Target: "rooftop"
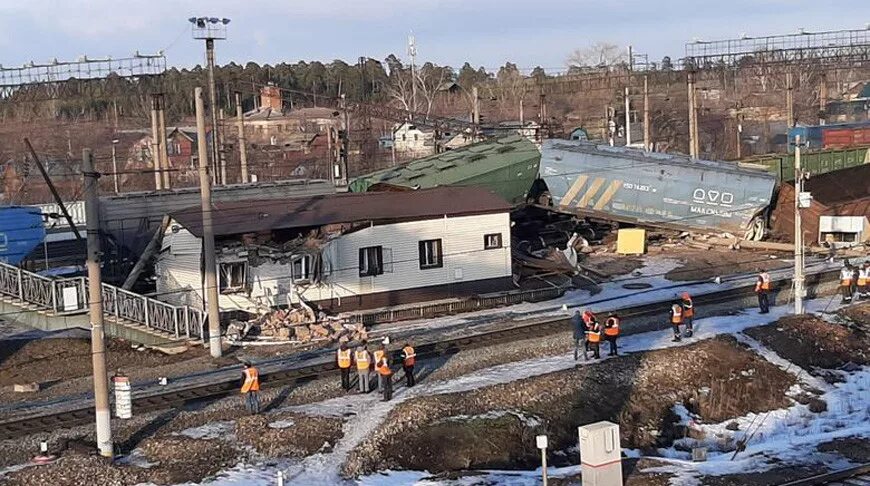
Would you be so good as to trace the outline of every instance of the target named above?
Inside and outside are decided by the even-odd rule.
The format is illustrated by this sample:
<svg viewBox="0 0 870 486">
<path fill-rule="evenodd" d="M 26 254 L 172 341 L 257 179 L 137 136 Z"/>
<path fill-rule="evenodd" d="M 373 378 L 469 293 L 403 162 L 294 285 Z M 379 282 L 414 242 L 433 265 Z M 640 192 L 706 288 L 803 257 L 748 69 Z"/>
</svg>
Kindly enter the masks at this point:
<svg viewBox="0 0 870 486">
<path fill-rule="evenodd" d="M 437 218 L 453 216 L 507 212 L 511 207 L 505 200 L 483 189 L 475 187 L 441 187 L 413 191 L 333 194 L 294 198 L 219 202 L 213 204 L 215 236 L 226 236 L 286 229 L 315 227 L 333 224 L 363 222 L 382 223 L 399 221 Z M 197 206 L 174 211 L 170 216 L 197 237 L 202 237 L 201 209 Z"/>
</svg>

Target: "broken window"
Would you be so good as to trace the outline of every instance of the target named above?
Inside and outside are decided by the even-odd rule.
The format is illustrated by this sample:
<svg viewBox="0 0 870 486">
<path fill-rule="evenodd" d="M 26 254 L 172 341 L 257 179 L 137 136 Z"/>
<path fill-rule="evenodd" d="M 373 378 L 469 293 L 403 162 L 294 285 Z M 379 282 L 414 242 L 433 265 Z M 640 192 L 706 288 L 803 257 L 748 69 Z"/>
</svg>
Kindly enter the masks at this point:
<svg viewBox="0 0 870 486">
<path fill-rule="evenodd" d="M 494 234 L 488 234 L 484 235 L 484 249 L 496 249 L 502 247 L 502 233 L 496 233 Z"/>
<path fill-rule="evenodd" d="M 380 275 L 384 273 L 383 258 L 383 248 L 380 246 L 375 246 L 371 247 L 359 248 L 359 273 L 360 277 Z"/>
<path fill-rule="evenodd" d="M 312 259 L 310 255 L 301 255 L 292 257 L 291 262 L 292 281 L 295 283 L 303 283 L 311 281 L 311 275 Z"/>
<path fill-rule="evenodd" d="M 420 269 L 438 268 L 443 266 L 442 249 L 442 239 L 434 239 L 432 240 L 427 240 L 419 241 L 419 261 Z"/>
<path fill-rule="evenodd" d="M 221 293 L 235 292 L 241 290 L 246 286 L 247 262 L 228 262 L 219 264 L 219 289 Z"/>
</svg>

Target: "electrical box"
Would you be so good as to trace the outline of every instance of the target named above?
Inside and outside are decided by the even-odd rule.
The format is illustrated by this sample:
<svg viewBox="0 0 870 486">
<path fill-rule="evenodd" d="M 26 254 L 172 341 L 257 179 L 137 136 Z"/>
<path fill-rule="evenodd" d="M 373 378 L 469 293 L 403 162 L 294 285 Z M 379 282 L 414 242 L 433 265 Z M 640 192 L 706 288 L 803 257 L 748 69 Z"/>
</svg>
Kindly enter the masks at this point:
<svg viewBox="0 0 870 486">
<path fill-rule="evenodd" d="M 582 486 L 622 486 L 621 449 L 618 425 L 607 421 L 603 421 L 583 426 L 578 428 L 580 451 L 580 456 L 582 468 Z"/>
<path fill-rule="evenodd" d="M 812 201 L 813 201 L 813 197 L 810 192 L 800 192 L 798 198 L 798 208 L 805 209 L 811 207 Z"/>
<path fill-rule="evenodd" d="M 629 228 L 627 229 L 619 229 L 617 235 L 617 254 L 644 254 L 646 251 L 646 230 L 639 228 Z"/>
</svg>

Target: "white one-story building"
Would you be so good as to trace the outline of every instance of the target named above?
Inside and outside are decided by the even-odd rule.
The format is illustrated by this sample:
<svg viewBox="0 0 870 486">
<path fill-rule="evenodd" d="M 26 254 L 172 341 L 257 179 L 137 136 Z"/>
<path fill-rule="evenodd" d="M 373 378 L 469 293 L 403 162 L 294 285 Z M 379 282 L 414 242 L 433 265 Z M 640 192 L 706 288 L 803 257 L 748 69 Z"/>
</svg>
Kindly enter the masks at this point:
<svg viewBox="0 0 870 486">
<path fill-rule="evenodd" d="M 336 312 L 471 295 L 512 288 L 509 204 L 496 195 L 477 187 L 442 187 L 403 192 L 344 193 L 290 199 L 216 203 L 213 208 L 221 311 L 261 311 L 302 301 L 328 311 Z M 203 305 L 204 283 L 202 268 L 202 221 L 199 207 L 172 212 L 157 261 L 157 292 L 195 307 Z"/>
</svg>

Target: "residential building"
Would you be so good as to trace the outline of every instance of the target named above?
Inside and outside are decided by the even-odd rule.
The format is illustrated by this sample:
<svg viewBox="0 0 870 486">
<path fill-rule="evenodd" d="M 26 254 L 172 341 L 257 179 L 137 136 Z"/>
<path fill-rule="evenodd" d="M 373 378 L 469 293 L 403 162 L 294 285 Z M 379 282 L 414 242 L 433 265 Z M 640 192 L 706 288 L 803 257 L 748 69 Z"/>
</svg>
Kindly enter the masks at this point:
<svg viewBox="0 0 870 486">
<path fill-rule="evenodd" d="M 215 203 L 214 213 L 221 310 L 255 312 L 302 301 L 326 311 L 337 312 L 470 295 L 512 288 L 509 203 L 480 187 L 441 187 L 414 191 L 335 194 L 289 199 Z M 157 261 L 157 292 L 192 305 L 201 305 L 203 297 L 202 252 L 202 228 L 200 210 L 196 207 L 172 212 Z"/>
<path fill-rule="evenodd" d="M 394 127 L 393 144 L 396 153 L 402 156 L 412 158 L 429 156 L 435 153 L 435 133 L 431 130 L 424 130 L 413 124 L 406 122 Z"/>
</svg>

